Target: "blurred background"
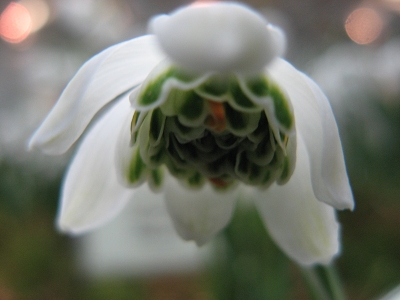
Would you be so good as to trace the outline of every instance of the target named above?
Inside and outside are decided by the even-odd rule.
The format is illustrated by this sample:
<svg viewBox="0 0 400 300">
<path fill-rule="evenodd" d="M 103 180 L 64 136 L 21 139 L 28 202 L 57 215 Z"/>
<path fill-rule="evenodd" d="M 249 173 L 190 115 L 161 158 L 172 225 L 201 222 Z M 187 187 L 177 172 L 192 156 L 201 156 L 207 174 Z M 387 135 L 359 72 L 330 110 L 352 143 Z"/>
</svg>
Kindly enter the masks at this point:
<svg viewBox="0 0 400 300">
<path fill-rule="evenodd" d="M 199 249 L 191 243 L 182 242 L 174 233 L 161 200 L 156 197 L 145 203 L 132 202 L 122 215 L 105 228 L 79 238 L 72 238 L 57 233 L 54 224 L 62 175 L 73 150 L 59 158 L 26 151 L 27 140 L 54 104 L 67 82 L 84 62 L 96 53 L 110 45 L 145 33 L 148 19 L 155 14 L 166 13 L 190 1 L 168 0 L 23 0 L 15 2 L 0 0 L 0 300 L 19 299 L 168 299 L 202 300 L 239 299 L 310 299 L 300 271 L 271 242 L 252 205 L 239 205 L 230 226 L 209 245 Z M 329 97 L 339 126 L 349 173 L 356 201 L 355 212 L 339 212 L 342 227 L 342 254 L 336 261 L 349 299 L 378 299 L 400 284 L 400 0 L 372 0 L 368 1 L 338 0 L 252 0 L 244 2 L 263 13 L 272 22 L 282 27 L 287 33 L 288 46 L 286 58 L 317 81 Z"/>
</svg>

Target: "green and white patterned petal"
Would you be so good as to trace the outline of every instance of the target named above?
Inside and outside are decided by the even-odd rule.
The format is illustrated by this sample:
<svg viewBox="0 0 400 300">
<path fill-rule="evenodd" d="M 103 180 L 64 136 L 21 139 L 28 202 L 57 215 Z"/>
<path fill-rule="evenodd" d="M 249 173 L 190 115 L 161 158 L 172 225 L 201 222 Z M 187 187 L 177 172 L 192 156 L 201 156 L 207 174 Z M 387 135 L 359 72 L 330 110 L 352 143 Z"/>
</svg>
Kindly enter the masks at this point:
<svg viewBox="0 0 400 300">
<path fill-rule="evenodd" d="M 283 185 L 285 184 L 290 180 L 293 173 L 296 167 L 297 155 L 297 136 L 295 135 L 291 135 L 288 140 L 286 147 L 286 155 L 284 159 L 282 172 L 277 180 L 277 184 L 279 185 Z"/>
<path fill-rule="evenodd" d="M 77 147 L 75 155 L 70 165 L 65 177 L 62 189 L 61 200 L 57 220 L 57 225 L 60 230 L 74 234 L 82 233 L 97 227 L 105 223 L 116 215 L 133 195 L 133 191 L 127 189 L 118 182 L 115 167 L 115 156 L 117 136 L 115 133 L 121 130 L 130 123 L 123 122 L 128 120 L 130 111 L 129 106 L 129 102 L 126 97 L 114 105 L 106 115 L 102 118 L 91 128 L 87 131 L 81 144 Z"/>
<path fill-rule="evenodd" d="M 142 158 L 140 154 L 140 149 L 139 145 L 135 145 L 131 145 L 131 136 L 130 129 L 129 125 L 121 127 L 116 145 L 117 149 L 115 156 L 117 173 L 121 183 L 129 187 L 135 187 L 143 183 L 147 178 L 148 173 L 148 169 Z M 129 117 L 132 117 L 134 112 L 132 107 L 127 107 L 130 113 L 126 122 L 128 125 L 129 121 Z M 148 126 L 148 122 L 142 122 L 141 129 Z M 137 140 L 139 144 L 141 139 L 140 135 Z"/>
<path fill-rule="evenodd" d="M 183 144 L 188 142 L 202 137 L 204 132 L 205 128 L 204 126 L 192 127 L 182 125 L 178 120 L 178 116 L 174 118 L 168 118 L 166 122 L 165 133 L 166 134 L 173 133 L 179 142 Z"/>
<path fill-rule="evenodd" d="M 141 85 L 140 88 L 133 91 L 130 96 L 130 100 L 134 108 L 139 111 L 147 111 L 160 106 L 166 101 L 171 91 L 175 89 L 186 91 L 192 90 L 198 86 L 208 78 L 211 74 L 205 74 L 199 75 L 185 71 L 173 64 L 167 59 L 165 59 L 152 70 Z"/>
<path fill-rule="evenodd" d="M 231 79 L 229 75 L 224 74 L 220 74 L 212 74 L 206 81 L 196 88 L 196 93 L 203 97 L 203 98 L 219 102 L 223 101 L 227 98 Z"/>
<path fill-rule="evenodd" d="M 290 97 L 285 90 L 285 85 L 282 84 L 278 85 L 271 77 L 267 71 L 265 74 L 244 77 L 238 73 L 238 82 L 244 94 L 255 104 L 263 108 L 267 116 L 269 125 L 273 132 L 276 140 L 283 150 L 285 148 L 285 141 L 282 137 L 295 134 L 295 117 Z"/>
<path fill-rule="evenodd" d="M 252 133 L 257 129 L 260 118 L 260 112 L 255 112 L 251 113 L 241 112 L 234 109 L 226 103 L 224 103 L 226 122 L 226 126 L 228 130 L 232 133 L 237 136 L 244 137 Z"/>
<path fill-rule="evenodd" d="M 265 191 L 257 190 L 254 194 L 257 206 L 264 222 L 272 237 L 288 256 L 303 265 L 311 265 L 317 263 L 328 264 L 334 256 L 338 254 L 339 250 L 339 225 L 336 219 L 334 208 L 322 202 L 318 201 L 314 194 L 311 181 L 309 156 L 306 148 L 301 138 L 298 138 L 297 153 L 297 166 L 289 182 L 282 186 L 274 185 Z"/>
<path fill-rule="evenodd" d="M 132 145 L 130 129 L 129 124 L 134 114 L 133 107 L 128 107 L 129 113 L 125 121 L 125 126 L 119 132 L 119 136 L 117 142 L 117 149 L 115 158 L 118 177 L 121 183 L 130 188 L 139 186 L 145 182 L 149 182 L 150 188 L 154 191 L 159 191 L 163 185 L 164 175 L 164 168 L 160 166 L 164 161 L 163 154 L 165 150 L 160 134 L 164 125 L 162 121 L 157 116 L 157 109 L 148 113 L 141 124 L 136 143 Z M 127 96 L 124 98 L 129 102 Z M 153 121 L 158 118 L 158 121 Z"/>
<path fill-rule="evenodd" d="M 224 228 L 230 221 L 233 213 L 236 201 L 237 189 L 221 192 L 215 190 L 209 184 L 205 184 L 202 188 L 193 190 L 185 187 L 175 179 L 171 177 L 166 181 L 165 190 L 166 203 L 168 211 L 171 216 L 175 228 L 180 236 L 186 240 L 194 240 L 199 246 L 204 244 L 208 241 Z"/>
<path fill-rule="evenodd" d="M 76 141 L 99 110 L 114 99 L 142 82 L 148 74 L 165 56 L 156 47 L 154 36 L 144 36 L 118 44 L 107 49 L 95 56 L 83 65 L 64 90 L 60 98 L 45 120 L 32 137 L 29 144 L 29 148 L 39 148 L 47 154 L 60 154 L 68 150 L 71 145 Z"/>
<path fill-rule="evenodd" d="M 263 110 L 263 107 L 259 105 L 244 93 L 242 87 L 240 83 L 241 75 L 236 73 L 232 78 L 230 82 L 229 91 L 229 96 L 228 101 L 232 107 L 239 111 L 244 112 L 259 112 Z"/>
<path fill-rule="evenodd" d="M 345 166 L 342 148 L 336 123 L 329 102 L 321 91 L 314 82 L 287 62 L 281 59 L 276 59 L 269 69 L 270 74 L 279 85 L 284 86 L 291 100 L 294 110 L 296 122 L 296 128 L 297 136 L 302 138 L 310 157 L 310 164 L 312 184 L 315 195 L 319 200 L 333 206 L 338 209 L 353 209 L 354 202 Z"/>
</svg>

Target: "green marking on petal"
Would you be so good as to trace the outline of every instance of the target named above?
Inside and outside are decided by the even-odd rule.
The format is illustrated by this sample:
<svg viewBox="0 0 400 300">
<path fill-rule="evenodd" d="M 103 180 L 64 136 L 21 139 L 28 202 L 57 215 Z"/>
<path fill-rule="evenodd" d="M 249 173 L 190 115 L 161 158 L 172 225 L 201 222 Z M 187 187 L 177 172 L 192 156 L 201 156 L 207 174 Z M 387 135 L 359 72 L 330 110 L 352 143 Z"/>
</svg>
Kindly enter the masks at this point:
<svg viewBox="0 0 400 300">
<path fill-rule="evenodd" d="M 131 146 L 133 146 L 135 145 L 138 138 L 139 132 L 140 127 L 143 122 L 143 121 L 147 115 L 147 111 L 146 113 L 142 113 L 138 111 L 135 111 L 132 118 L 131 125 Z"/>
<path fill-rule="evenodd" d="M 258 143 L 260 142 L 267 137 L 268 139 L 269 137 L 269 124 L 266 116 L 264 112 L 262 112 L 260 116 L 260 117 L 257 128 L 251 133 L 248 135 L 248 139 L 252 141 L 254 143 Z"/>
<path fill-rule="evenodd" d="M 136 131 L 132 133 L 131 136 L 131 140 L 130 144 L 131 146 L 135 146 L 139 135 L 139 131 Z"/>
<path fill-rule="evenodd" d="M 146 174 L 147 169 L 146 165 L 141 158 L 139 148 L 135 150 L 132 159 L 130 162 L 128 173 L 128 181 L 133 184 L 138 183 L 143 179 L 145 174 Z"/>
<path fill-rule="evenodd" d="M 288 100 L 286 98 L 282 92 L 277 85 L 271 85 L 269 93 L 273 100 L 275 109 L 275 115 L 280 124 L 281 124 L 287 129 L 288 129 L 292 128 L 294 121 L 294 119 L 290 109 Z"/>
<path fill-rule="evenodd" d="M 163 183 L 164 177 L 164 173 L 162 168 L 159 168 L 151 170 L 149 178 L 149 183 L 152 188 L 156 190 L 159 190 L 161 187 Z"/>
<path fill-rule="evenodd" d="M 195 172 L 194 174 L 187 179 L 187 184 L 191 187 L 197 188 L 202 186 L 205 181 L 205 180 L 204 176 L 199 173 L 200 172 Z"/>
<path fill-rule="evenodd" d="M 282 172 L 279 179 L 280 182 L 285 182 L 288 178 L 290 174 L 289 169 L 290 171 L 290 165 L 288 157 L 285 157 L 283 161 L 282 166 L 283 167 Z"/>
<path fill-rule="evenodd" d="M 264 165 L 268 165 L 272 161 L 274 154 L 274 149 L 272 149 L 271 142 L 270 144 L 269 138 L 265 138 L 258 144 L 256 149 L 250 153 L 253 157 L 254 156 L 253 160 L 259 164 Z"/>
<path fill-rule="evenodd" d="M 161 94 L 162 90 L 162 88 L 166 80 L 171 77 L 171 72 L 169 69 L 169 71 L 161 75 L 153 81 L 147 84 L 145 89 L 144 91 L 140 93 L 139 97 L 137 99 L 137 104 L 140 106 L 149 106 L 156 102 L 159 98 Z"/>
<path fill-rule="evenodd" d="M 186 91 L 180 90 L 176 88 L 172 88 L 169 92 L 169 93 L 165 102 L 161 104 L 160 108 L 164 115 L 169 116 L 174 116 L 178 114 L 182 102 L 184 102 L 187 97 L 188 92 Z"/>
<path fill-rule="evenodd" d="M 204 93 L 205 94 L 213 96 L 218 98 L 223 96 L 227 93 L 229 86 L 229 77 L 225 76 L 216 75 L 212 75 L 208 80 L 198 87 L 197 91 L 202 94 Z"/>
<path fill-rule="evenodd" d="M 280 161 L 277 155 L 277 151 L 275 151 L 274 153 L 273 151 L 273 156 L 269 164 L 268 165 L 269 169 L 272 170 L 276 170 L 280 165 Z"/>
<path fill-rule="evenodd" d="M 291 175 L 295 160 L 288 150 L 290 143 L 288 131 L 294 126 L 294 118 L 289 101 L 282 90 L 264 75 L 244 79 L 238 75 L 206 75 L 199 80 L 172 66 L 144 87 L 137 105 L 149 105 L 152 109 L 134 114 L 131 127 L 133 139 L 139 141 L 135 149 L 129 168 L 128 175 L 130 183 L 140 183 L 146 179 L 153 190 L 161 187 L 163 180 L 163 171 L 167 171 L 188 187 L 197 188 L 208 182 L 216 189 L 225 189 L 241 181 L 246 184 L 266 188 L 274 182 L 282 184 L 288 181 Z M 162 87 L 167 83 L 168 90 Z"/>
<path fill-rule="evenodd" d="M 223 102 L 224 107 L 226 120 L 227 130 L 231 131 L 234 134 L 238 136 L 246 136 L 252 133 L 258 126 L 259 120 L 261 116 L 261 112 L 241 112 L 233 108 L 228 102 Z"/>
<path fill-rule="evenodd" d="M 269 185 L 271 181 L 272 176 L 271 175 L 271 171 L 267 171 L 262 179 L 261 184 L 261 186 Z"/>
<path fill-rule="evenodd" d="M 179 80 L 179 81 L 187 83 L 193 81 L 198 78 L 194 75 L 184 71 L 184 70 L 177 68 L 173 68 L 175 67 L 171 68 L 169 72 L 171 77 L 173 77 Z"/>
<path fill-rule="evenodd" d="M 190 91 L 184 91 L 173 88 L 170 92 L 166 100 L 160 107 L 163 114 L 169 117 L 178 116 L 180 123 L 190 127 L 195 127 L 201 125 L 207 115 L 208 111 L 207 111 L 204 99 L 192 90 Z"/>
<path fill-rule="evenodd" d="M 261 175 L 261 170 L 260 166 L 259 166 L 255 164 L 251 164 L 250 169 L 249 180 L 255 182 L 256 184 L 258 180 Z"/>
<path fill-rule="evenodd" d="M 171 175 L 179 179 L 187 180 L 187 178 L 189 178 L 192 174 L 193 172 L 194 171 L 189 169 L 181 167 L 182 166 L 177 165 L 173 159 L 169 157 L 169 158 L 165 160 L 165 164 L 169 171 Z"/>
<path fill-rule="evenodd" d="M 265 77 L 261 76 L 257 77 L 255 77 L 250 79 L 246 82 L 249 89 L 253 94 L 259 97 L 265 97 L 269 95 L 269 91 L 268 82 Z"/>
<path fill-rule="evenodd" d="M 161 95 L 164 84 L 167 80 L 171 78 L 175 78 L 179 81 L 187 83 L 192 81 L 196 79 L 196 76 L 194 76 L 177 68 L 172 67 L 168 69 L 168 70 L 161 74 L 151 82 L 147 83 L 145 88 L 139 95 L 136 101 L 138 106 L 146 107 L 151 105 L 157 102 Z"/>
<path fill-rule="evenodd" d="M 243 109 L 245 110 L 248 109 L 253 109 L 257 107 L 257 105 L 255 104 L 244 94 L 237 81 L 236 80 L 231 82 L 230 90 L 232 98 L 233 103 L 236 109 Z"/>
<path fill-rule="evenodd" d="M 237 155 L 236 160 L 236 164 L 235 169 L 236 175 L 243 179 L 247 179 L 248 175 L 249 177 L 250 167 L 250 162 L 247 158 L 247 156 L 245 152 L 241 152 L 241 153 Z"/>
<path fill-rule="evenodd" d="M 180 109 L 179 110 L 179 114 L 188 120 L 193 120 L 198 119 L 202 115 L 204 108 L 205 104 L 203 99 L 195 93 L 193 92 L 188 92 L 190 93 L 186 93 L 186 98 L 181 105 Z"/>
<path fill-rule="evenodd" d="M 197 127 L 189 127 L 184 125 L 180 123 L 177 117 L 168 117 L 166 121 L 165 129 L 165 133 L 166 135 L 170 134 L 174 134 L 178 140 L 182 143 L 192 141 L 203 136 L 204 129 L 205 128 L 201 126 Z"/>
<path fill-rule="evenodd" d="M 159 152 L 156 153 L 149 157 L 149 164 L 153 166 L 159 166 L 163 163 L 165 152 L 165 150 L 164 149 L 160 147 Z"/>
<path fill-rule="evenodd" d="M 150 141 L 154 144 L 157 142 L 159 142 L 162 136 L 165 122 L 165 117 L 162 113 L 160 109 L 156 108 L 152 112 L 150 123 L 150 137 L 151 137 Z"/>
<path fill-rule="evenodd" d="M 225 102 L 224 105 L 225 110 L 226 118 L 231 128 L 235 130 L 241 130 L 246 127 L 247 123 L 247 121 L 245 118 L 245 114 L 233 109 L 229 104 Z"/>
<path fill-rule="evenodd" d="M 178 118 L 174 118 L 174 124 L 179 131 L 180 135 L 186 135 L 193 131 L 193 128 L 186 126 L 182 124 L 178 121 Z"/>
<path fill-rule="evenodd" d="M 246 137 L 239 137 L 228 132 L 229 133 L 221 134 L 220 136 L 219 134 L 217 139 L 215 139 L 216 144 L 219 148 L 227 150 L 236 148 L 240 142 L 241 143 L 244 139 Z"/>
<path fill-rule="evenodd" d="M 174 135 L 170 135 L 168 148 L 167 149 L 171 162 L 172 162 L 181 168 L 189 169 L 188 168 L 188 161 L 185 159 L 184 154 L 184 149 L 177 140 L 175 136 Z"/>
</svg>

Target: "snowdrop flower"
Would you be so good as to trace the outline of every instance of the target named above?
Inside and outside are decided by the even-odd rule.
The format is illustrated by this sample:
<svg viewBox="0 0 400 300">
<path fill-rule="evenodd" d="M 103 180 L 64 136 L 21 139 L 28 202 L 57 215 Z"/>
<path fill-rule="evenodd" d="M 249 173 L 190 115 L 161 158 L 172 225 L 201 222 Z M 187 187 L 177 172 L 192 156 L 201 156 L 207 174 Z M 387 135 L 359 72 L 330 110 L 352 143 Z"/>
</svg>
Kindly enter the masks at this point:
<svg viewBox="0 0 400 300">
<path fill-rule="evenodd" d="M 29 148 L 39 148 L 50 155 L 63 153 L 81 139 L 64 181 L 57 224 L 61 230 L 76 234 L 95 228 L 115 216 L 130 199 L 146 199 L 150 191 L 163 193 L 167 208 L 177 232 L 183 239 L 196 241 L 201 246 L 227 225 L 232 215 L 237 199 L 244 194 L 254 200 L 273 239 L 291 258 L 301 264 L 327 263 L 339 252 L 339 228 L 334 209 L 354 208 L 337 127 L 328 100 L 313 81 L 281 58 L 285 46 L 283 33 L 268 23 L 262 16 L 245 6 L 234 3 L 216 3 L 208 5 L 190 6 L 150 20 L 151 34 L 118 44 L 105 50 L 88 61 L 71 80 L 53 109 L 31 139 Z"/>
</svg>

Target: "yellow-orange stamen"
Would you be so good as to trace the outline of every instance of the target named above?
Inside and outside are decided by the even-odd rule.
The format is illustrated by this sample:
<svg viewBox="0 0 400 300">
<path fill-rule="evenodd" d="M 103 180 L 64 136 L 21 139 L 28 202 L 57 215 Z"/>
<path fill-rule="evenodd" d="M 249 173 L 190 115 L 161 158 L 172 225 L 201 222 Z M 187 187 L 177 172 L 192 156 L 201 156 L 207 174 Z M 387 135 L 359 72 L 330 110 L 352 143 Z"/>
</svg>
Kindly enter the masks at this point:
<svg viewBox="0 0 400 300">
<path fill-rule="evenodd" d="M 210 116 L 206 118 L 205 123 L 206 125 L 210 126 L 213 130 L 217 132 L 221 132 L 225 130 L 226 126 L 226 122 L 225 111 L 223 104 L 224 103 L 209 100 L 207 101 L 210 111 Z"/>
<path fill-rule="evenodd" d="M 217 187 L 221 187 L 222 188 L 226 187 L 229 184 L 220 178 L 208 178 L 211 183 Z"/>
<path fill-rule="evenodd" d="M 285 146 L 287 146 L 288 140 L 289 139 L 288 136 L 286 136 L 285 134 L 284 139 L 283 141 Z"/>
</svg>

